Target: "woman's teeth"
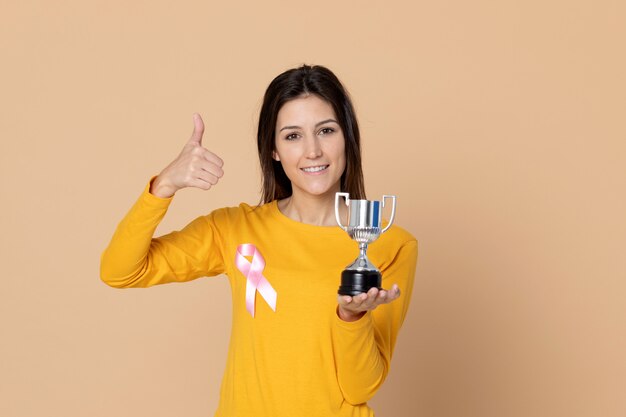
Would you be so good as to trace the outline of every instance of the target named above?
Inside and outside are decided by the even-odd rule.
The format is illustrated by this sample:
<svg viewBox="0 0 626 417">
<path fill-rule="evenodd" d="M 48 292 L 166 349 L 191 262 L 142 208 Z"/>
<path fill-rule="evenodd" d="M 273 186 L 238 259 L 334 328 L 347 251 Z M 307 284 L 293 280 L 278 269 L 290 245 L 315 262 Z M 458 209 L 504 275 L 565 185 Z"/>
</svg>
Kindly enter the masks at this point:
<svg viewBox="0 0 626 417">
<path fill-rule="evenodd" d="M 318 172 L 327 169 L 329 165 L 323 165 L 325 166 L 310 167 L 306 168 L 302 168 L 303 171 L 308 172 Z"/>
</svg>

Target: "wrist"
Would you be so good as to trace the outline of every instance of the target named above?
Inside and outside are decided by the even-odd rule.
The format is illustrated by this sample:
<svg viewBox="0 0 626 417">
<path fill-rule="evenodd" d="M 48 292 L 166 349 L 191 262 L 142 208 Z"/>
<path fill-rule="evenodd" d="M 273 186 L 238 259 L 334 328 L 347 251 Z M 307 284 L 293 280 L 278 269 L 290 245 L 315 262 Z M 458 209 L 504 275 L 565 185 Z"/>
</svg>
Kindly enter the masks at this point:
<svg viewBox="0 0 626 417">
<path fill-rule="evenodd" d="M 175 194 L 176 190 L 171 186 L 167 184 L 167 182 L 163 180 L 161 176 L 158 176 L 152 181 L 149 192 L 153 195 L 160 198 L 171 198 Z"/>
<path fill-rule="evenodd" d="M 345 309 L 338 305 L 337 310 L 337 316 L 342 320 L 348 322 L 353 322 L 358 320 L 364 316 L 366 312 L 365 311 L 357 312 L 353 312 Z"/>
</svg>

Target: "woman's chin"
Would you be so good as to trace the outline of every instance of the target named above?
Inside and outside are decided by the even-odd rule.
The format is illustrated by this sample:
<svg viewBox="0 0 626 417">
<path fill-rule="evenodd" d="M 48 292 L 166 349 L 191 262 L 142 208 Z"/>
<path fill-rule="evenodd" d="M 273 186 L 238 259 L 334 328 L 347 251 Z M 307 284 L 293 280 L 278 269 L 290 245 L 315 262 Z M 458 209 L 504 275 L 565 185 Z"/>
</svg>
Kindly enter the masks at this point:
<svg viewBox="0 0 626 417">
<path fill-rule="evenodd" d="M 334 197 L 336 192 L 340 191 L 339 184 L 332 186 L 318 186 L 312 187 L 300 188 L 298 194 L 306 195 L 311 197 L 320 198 L 324 198 L 330 196 Z M 294 196 L 296 193 L 294 188 L 294 190 Z"/>
</svg>

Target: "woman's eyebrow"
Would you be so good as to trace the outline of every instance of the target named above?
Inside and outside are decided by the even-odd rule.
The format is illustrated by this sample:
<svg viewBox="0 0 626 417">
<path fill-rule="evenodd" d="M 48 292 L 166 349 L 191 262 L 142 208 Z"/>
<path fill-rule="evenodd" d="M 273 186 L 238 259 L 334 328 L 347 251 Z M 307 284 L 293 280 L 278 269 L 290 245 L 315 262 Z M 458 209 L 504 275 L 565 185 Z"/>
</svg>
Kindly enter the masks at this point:
<svg viewBox="0 0 626 417">
<path fill-rule="evenodd" d="M 319 122 L 314 126 L 317 127 L 324 124 L 331 122 L 338 123 L 337 121 L 331 118 L 332 119 L 329 119 Z"/>
<path fill-rule="evenodd" d="M 326 123 L 333 122 L 338 124 L 339 123 L 335 120 L 331 118 L 332 119 L 327 119 L 316 123 L 315 127 L 317 127 Z M 286 126 L 280 129 L 279 132 L 288 129 L 299 129 L 302 127 L 293 125 L 294 126 Z"/>
</svg>

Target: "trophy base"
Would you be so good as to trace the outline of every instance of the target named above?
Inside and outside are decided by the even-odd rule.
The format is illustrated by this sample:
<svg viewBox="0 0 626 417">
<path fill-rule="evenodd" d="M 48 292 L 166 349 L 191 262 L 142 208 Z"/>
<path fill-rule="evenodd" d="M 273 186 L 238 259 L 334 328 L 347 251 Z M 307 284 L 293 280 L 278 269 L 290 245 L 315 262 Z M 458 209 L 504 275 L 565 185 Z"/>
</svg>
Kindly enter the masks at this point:
<svg viewBox="0 0 626 417">
<path fill-rule="evenodd" d="M 380 272 L 376 270 L 348 270 L 343 270 L 341 277 L 341 286 L 340 286 L 337 294 L 353 296 L 363 293 L 374 287 L 381 289 L 381 280 L 382 276 Z"/>
</svg>

